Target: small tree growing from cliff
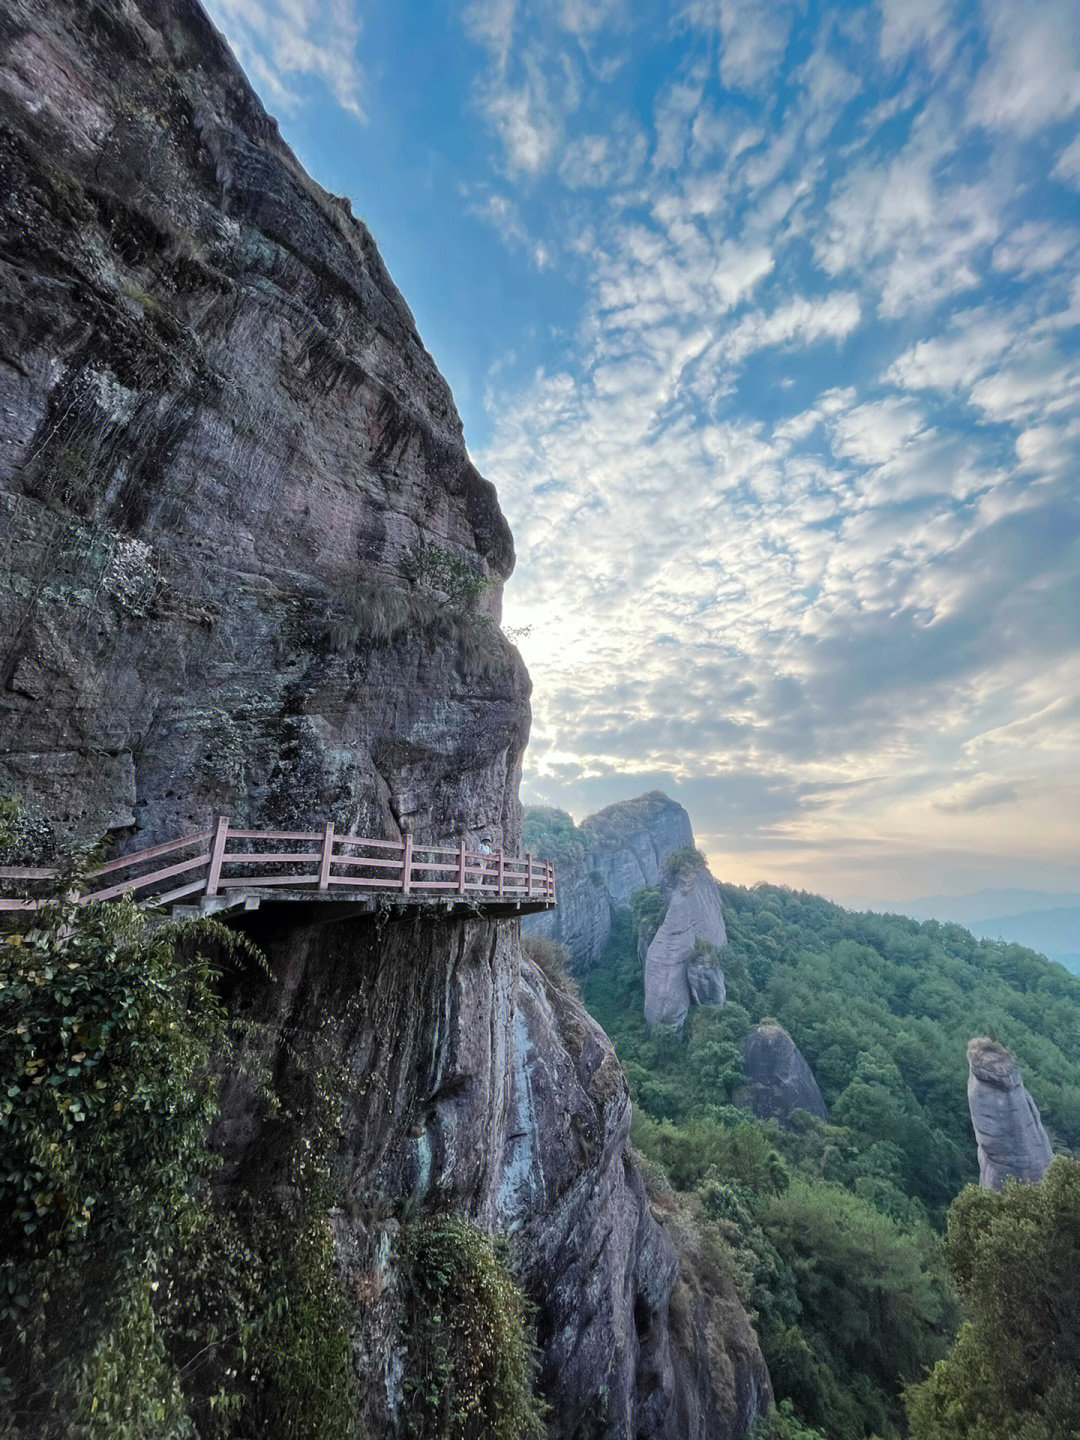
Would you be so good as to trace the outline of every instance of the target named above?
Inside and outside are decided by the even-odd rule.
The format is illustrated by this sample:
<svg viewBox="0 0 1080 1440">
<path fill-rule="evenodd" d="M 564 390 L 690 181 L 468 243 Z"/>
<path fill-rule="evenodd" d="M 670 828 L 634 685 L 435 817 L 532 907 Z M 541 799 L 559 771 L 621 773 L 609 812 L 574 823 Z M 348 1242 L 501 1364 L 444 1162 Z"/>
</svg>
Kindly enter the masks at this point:
<svg viewBox="0 0 1080 1440">
<path fill-rule="evenodd" d="M 967 1316 L 954 1346 L 925 1382 L 910 1388 L 906 1396 L 913 1440 L 1062 1440 L 1080 1433 L 1080 1160 L 1058 1156 L 1039 1185 L 1008 1182 L 1000 1195 L 971 1185 L 956 1199 L 949 1213 L 946 1259 Z"/>
</svg>

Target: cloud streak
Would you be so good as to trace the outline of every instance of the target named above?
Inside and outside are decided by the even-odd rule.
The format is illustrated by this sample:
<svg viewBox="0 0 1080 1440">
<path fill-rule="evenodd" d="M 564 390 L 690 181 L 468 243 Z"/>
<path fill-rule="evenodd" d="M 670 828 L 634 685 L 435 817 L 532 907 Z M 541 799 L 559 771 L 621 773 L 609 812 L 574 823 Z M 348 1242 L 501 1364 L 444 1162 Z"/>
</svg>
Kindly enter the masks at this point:
<svg viewBox="0 0 1080 1440">
<path fill-rule="evenodd" d="M 528 170 L 565 230 L 545 237 L 556 266 L 575 256 L 583 297 L 575 339 L 521 387 L 491 390 L 492 438 L 480 458 L 498 485 L 519 541 L 519 571 L 506 596 L 509 619 L 535 628 L 523 647 L 536 685 L 526 793 L 579 809 L 660 779 L 682 795 L 730 873 L 810 882 L 844 896 L 914 893 L 931 854 L 960 876 L 1023 850 L 1032 882 L 1050 875 L 1075 837 L 1061 817 L 1044 823 L 1052 795 L 1077 795 L 1072 714 L 1053 707 L 1052 691 L 1080 669 L 1080 648 L 1070 595 L 1080 593 L 1076 242 L 1060 198 L 1079 170 L 1065 125 L 1074 115 L 1074 10 L 1050 5 L 1029 25 L 1030 12 L 1002 3 L 960 18 L 944 0 L 889 0 L 877 14 L 718 2 L 685 9 L 681 58 L 634 116 L 620 86 L 591 97 L 625 141 L 618 171 L 593 117 L 562 113 L 563 160 L 526 165 L 491 107 L 505 67 L 493 66 L 483 109 L 512 169 Z M 540 74 L 572 70 L 575 37 L 531 27 L 520 8 L 514 19 Z M 1030 182 L 1026 148 L 1050 144 L 1059 175 Z M 1039 734 L 1018 767 L 1014 734 Z M 994 826 L 1009 813 L 1009 845 Z"/>
</svg>

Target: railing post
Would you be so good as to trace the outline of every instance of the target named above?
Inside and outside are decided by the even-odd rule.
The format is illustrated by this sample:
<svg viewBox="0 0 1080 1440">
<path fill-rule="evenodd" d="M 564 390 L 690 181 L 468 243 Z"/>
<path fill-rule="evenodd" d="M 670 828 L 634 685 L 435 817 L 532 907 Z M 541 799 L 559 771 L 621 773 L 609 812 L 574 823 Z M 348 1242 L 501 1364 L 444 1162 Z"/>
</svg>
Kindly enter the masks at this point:
<svg viewBox="0 0 1080 1440">
<path fill-rule="evenodd" d="M 402 894 L 409 894 L 411 887 L 411 879 L 413 839 L 411 834 L 406 834 L 404 842 L 402 882 Z"/>
<path fill-rule="evenodd" d="M 501 846 L 498 853 L 498 886 L 497 893 L 500 898 L 504 895 L 504 853 Z"/>
<path fill-rule="evenodd" d="M 531 853 L 527 853 L 525 858 L 527 867 L 527 898 L 532 898 L 533 886 L 533 863 Z"/>
<path fill-rule="evenodd" d="M 227 817 L 219 817 L 216 828 L 212 845 L 206 889 L 205 893 L 209 896 L 213 896 L 217 894 L 229 827 L 229 821 Z"/>
<path fill-rule="evenodd" d="M 321 890 L 326 890 L 330 884 L 332 858 L 335 835 L 333 820 L 325 823 L 320 863 L 318 887 Z"/>
<path fill-rule="evenodd" d="M 466 848 L 464 838 L 461 838 L 459 844 L 458 871 L 458 891 L 459 895 L 466 895 Z"/>
</svg>

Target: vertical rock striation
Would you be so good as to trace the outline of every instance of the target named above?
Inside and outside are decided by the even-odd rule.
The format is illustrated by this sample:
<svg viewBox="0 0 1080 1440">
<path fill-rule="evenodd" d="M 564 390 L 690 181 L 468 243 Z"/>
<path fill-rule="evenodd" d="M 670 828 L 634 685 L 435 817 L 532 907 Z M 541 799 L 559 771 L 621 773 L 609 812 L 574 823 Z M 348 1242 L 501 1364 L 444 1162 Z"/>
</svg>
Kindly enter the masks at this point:
<svg viewBox="0 0 1080 1440">
<path fill-rule="evenodd" d="M 586 818 L 578 828 L 565 812 L 533 808 L 526 813 L 542 832 L 546 822 L 553 827 L 548 846 L 540 845 L 537 853 L 558 865 L 559 903 L 557 911 L 530 917 L 523 924 L 523 933 L 543 935 L 567 947 L 574 970 L 581 974 L 598 961 L 608 941 L 614 911 L 627 908 L 636 890 L 657 885 L 662 879 L 667 858 L 694 845 L 690 819 L 683 807 L 657 790 L 631 800 L 613 804 Z"/>
<path fill-rule="evenodd" d="M 677 874 L 664 919 L 648 947 L 645 959 L 645 1019 L 650 1026 L 663 1025 L 681 1027 L 692 1005 L 724 1005 L 726 987 L 718 953 L 727 941 L 718 887 L 702 862 L 687 862 Z"/>
<path fill-rule="evenodd" d="M 968 1100 L 978 1150 L 980 1186 L 999 1191 L 1008 1177 L 1031 1182 L 1040 1180 L 1053 1159 L 1053 1152 L 1036 1104 L 1024 1086 L 1014 1056 L 1004 1046 L 987 1037 L 975 1037 L 969 1044 L 967 1053 L 969 1065 Z"/>
<path fill-rule="evenodd" d="M 709 1273 L 708 1254 L 672 1211 L 653 1213 L 629 1149 L 630 1102 L 624 1077 L 607 1038 L 573 995 L 519 955 L 514 926 L 417 918 L 378 925 L 366 918 L 325 926 L 285 927 L 258 913 L 244 923 L 269 957 L 277 985 L 241 981 L 239 998 L 251 1033 L 261 1037 L 262 1063 L 236 1071 L 226 1089 L 218 1136 L 222 1186 L 255 1189 L 287 1184 L 288 1126 L 302 1133 L 306 1054 L 339 1075 L 348 1106 L 341 1163 L 346 1183 L 339 1228 L 357 1292 L 389 1297 L 360 1313 L 357 1352 L 367 1434 L 378 1440 L 395 1434 L 398 1354 L 393 1301 L 396 1203 L 465 1211 L 486 1227 L 513 1236 L 527 1288 L 537 1304 L 542 1388 L 552 1407 L 552 1436 L 565 1440 L 584 1434 L 634 1436 L 641 1440 L 742 1440 L 772 1401 L 768 1375 L 749 1321 L 730 1284 Z M 284 1104 L 268 1113 L 259 1096 L 264 1075 L 271 1074 Z"/>
</svg>

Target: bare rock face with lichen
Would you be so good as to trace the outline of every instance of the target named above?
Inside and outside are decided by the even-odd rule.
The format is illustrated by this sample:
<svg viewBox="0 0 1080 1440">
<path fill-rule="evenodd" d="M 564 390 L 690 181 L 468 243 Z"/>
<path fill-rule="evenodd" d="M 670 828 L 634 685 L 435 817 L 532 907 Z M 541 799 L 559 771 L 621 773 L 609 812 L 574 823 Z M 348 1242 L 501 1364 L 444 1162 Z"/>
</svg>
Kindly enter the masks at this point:
<svg viewBox="0 0 1080 1440">
<path fill-rule="evenodd" d="M 515 841 L 517 777 L 528 726 L 528 676 L 495 622 L 514 549 L 493 488 L 469 463 L 455 406 L 364 226 L 303 172 L 219 36 L 193 0 L 41 5 L 13 0 L 0 21 L 0 777 L 62 827 L 81 836 L 112 832 L 129 848 L 202 827 L 219 812 L 248 824 L 333 818 L 340 829 L 428 838 L 480 827 Z"/>
<path fill-rule="evenodd" d="M 220 812 L 243 824 L 305 825 L 331 817 L 340 831 L 434 839 L 487 832 L 513 849 L 519 836 L 518 774 L 529 723 L 527 673 L 498 628 L 501 585 L 513 566 L 513 546 L 493 489 L 470 465 L 454 404 L 364 226 L 304 173 L 196 0 L 9 0 L 0 13 L 0 792 L 20 795 L 38 825 L 131 849 L 202 827 Z M 646 1440 L 744 1438 L 771 1399 L 765 1366 L 738 1301 L 682 1307 L 680 1236 L 651 1213 L 629 1146 L 629 1097 L 610 1042 L 575 1001 L 521 957 L 516 923 L 414 916 L 384 927 L 365 917 L 323 926 L 256 914 L 249 926 L 269 955 L 271 975 L 230 996 L 258 1028 L 262 1070 L 301 1095 L 308 1049 L 340 1076 L 350 1106 L 337 1165 L 344 1191 L 334 1222 L 344 1266 L 393 1290 L 393 1207 L 449 1208 L 517 1238 L 526 1285 L 537 1304 L 542 1388 L 552 1408 L 552 1435 L 632 1434 Z M 225 1075 L 217 1141 L 225 1190 L 287 1185 L 278 1126 L 304 1127 L 303 1103 L 268 1124 L 251 1072 Z M 399 1428 L 400 1360 L 389 1312 L 374 1300 L 357 1311 L 354 1355 L 366 1435 L 385 1440 Z M 717 1409 L 703 1356 L 733 1372 L 732 1405 Z"/>
<path fill-rule="evenodd" d="M 566 947 L 574 972 L 582 974 L 600 959 L 609 938 L 614 912 L 627 908 L 636 890 L 660 884 L 668 857 L 695 844 L 690 820 L 685 808 L 658 790 L 613 804 L 587 816 L 577 828 L 566 813 L 535 806 L 526 813 L 538 821 L 554 816 L 577 835 L 577 844 L 565 844 L 536 852 L 557 863 L 559 876 L 559 905 L 556 911 L 531 916 L 523 924 L 524 933 L 543 935 Z"/>
<path fill-rule="evenodd" d="M 1031 1182 L 1039 1181 L 1053 1160 L 1053 1151 L 1037 1106 L 1024 1085 L 1014 1055 L 1000 1043 L 987 1037 L 976 1037 L 969 1042 L 967 1054 L 969 1065 L 968 1097 L 972 1123 L 978 1148 L 980 1186 L 999 1191 L 1008 1177 Z"/>
</svg>

